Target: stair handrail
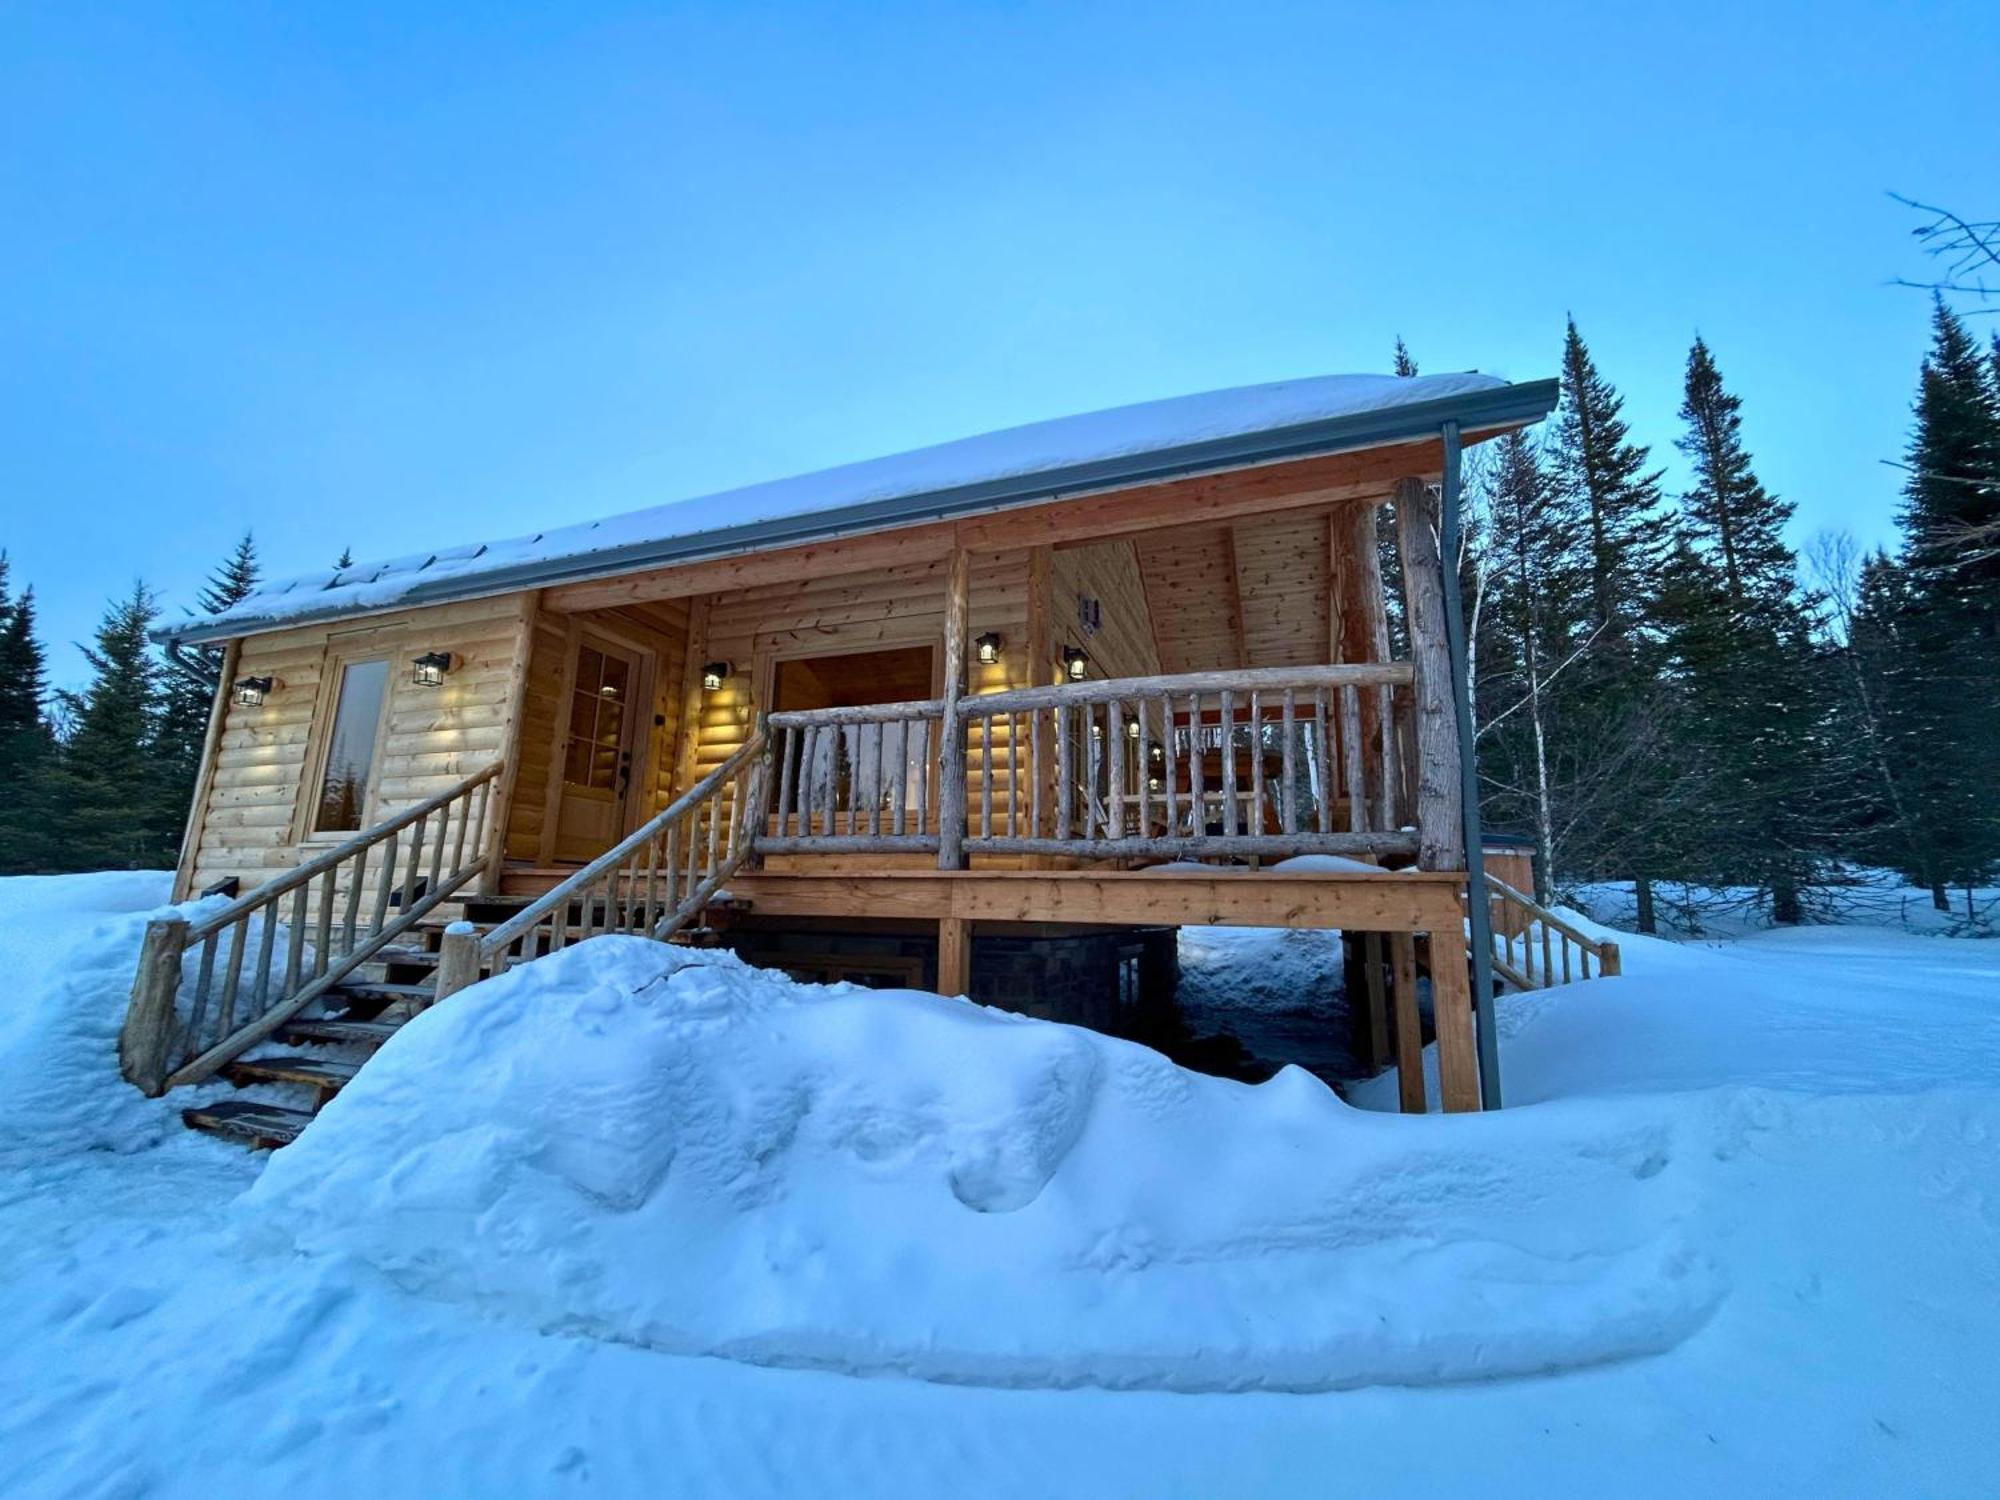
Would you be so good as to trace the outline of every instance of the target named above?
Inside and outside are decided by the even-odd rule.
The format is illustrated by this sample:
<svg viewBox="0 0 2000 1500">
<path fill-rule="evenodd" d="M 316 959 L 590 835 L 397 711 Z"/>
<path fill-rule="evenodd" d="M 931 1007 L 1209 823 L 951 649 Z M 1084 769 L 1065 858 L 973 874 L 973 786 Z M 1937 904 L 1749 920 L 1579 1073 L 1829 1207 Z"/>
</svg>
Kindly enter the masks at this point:
<svg viewBox="0 0 2000 1500">
<path fill-rule="evenodd" d="M 150 1095 L 200 1081 L 266 1038 L 488 868 L 488 841 L 501 835 L 487 827 L 490 793 L 506 762 L 499 759 L 447 789 L 365 829 L 194 922 L 178 915 L 149 922 L 119 1044 L 121 1074 Z M 183 955 L 197 943 L 203 951 L 186 1020 L 178 1012 Z M 387 843 L 390 853 L 380 864 L 364 936 L 362 902 L 371 853 Z M 222 987 L 211 1016 L 210 996 L 223 933 L 231 934 Z M 244 995 L 245 966 L 253 922 L 260 926 L 254 969 Z M 273 983 L 279 926 L 287 927 L 286 955 Z M 312 885 L 319 883 L 318 911 L 311 923 Z M 400 848 L 404 830 L 410 830 L 407 859 Z M 344 921 L 335 924 L 335 907 L 344 906 Z M 290 896 L 289 916 L 278 908 Z"/>
<path fill-rule="evenodd" d="M 1490 900 L 1496 898 L 1512 920 L 1496 920 L 1491 926 L 1491 957 L 1496 972 L 1520 989 L 1544 988 L 1578 979 L 1619 976 L 1623 971 L 1620 948 L 1615 940 L 1595 938 L 1489 871 L 1484 877 Z M 1569 953 L 1572 945 L 1578 950 L 1577 970 L 1573 973 Z M 1591 973 L 1591 960 L 1597 960 L 1597 974 Z M 1537 935 L 1539 939 L 1539 964 L 1537 960 Z"/>
<path fill-rule="evenodd" d="M 511 963 L 539 957 L 571 942 L 571 903 L 579 906 L 577 941 L 609 933 L 642 934 L 664 941 L 691 921 L 754 852 L 757 833 L 766 816 L 769 794 L 768 733 L 762 722 L 737 750 L 652 819 L 486 934 L 447 931 L 442 944 L 436 991 L 441 999 L 477 981 L 483 972 L 502 973 Z M 602 922 L 596 921 L 601 894 Z"/>
</svg>

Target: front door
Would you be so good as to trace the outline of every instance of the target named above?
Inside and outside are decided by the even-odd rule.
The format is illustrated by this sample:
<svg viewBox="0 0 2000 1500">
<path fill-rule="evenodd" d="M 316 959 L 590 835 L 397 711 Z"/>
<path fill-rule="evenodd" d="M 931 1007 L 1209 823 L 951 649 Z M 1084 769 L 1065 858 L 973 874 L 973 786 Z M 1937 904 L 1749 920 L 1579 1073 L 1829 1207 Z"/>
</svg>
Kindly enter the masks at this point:
<svg viewBox="0 0 2000 1500">
<path fill-rule="evenodd" d="M 588 631 L 578 637 L 563 740 L 557 751 L 560 777 L 553 855 L 558 862 L 586 862 L 604 852 L 624 834 L 637 731 L 642 659 L 639 653 Z"/>
</svg>

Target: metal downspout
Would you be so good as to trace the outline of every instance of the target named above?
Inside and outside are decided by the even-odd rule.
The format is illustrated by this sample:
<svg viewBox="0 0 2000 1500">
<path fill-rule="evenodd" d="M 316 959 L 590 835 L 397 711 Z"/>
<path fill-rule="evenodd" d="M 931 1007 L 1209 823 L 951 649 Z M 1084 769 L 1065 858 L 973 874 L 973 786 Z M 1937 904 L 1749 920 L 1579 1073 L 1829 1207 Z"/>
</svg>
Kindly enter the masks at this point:
<svg viewBox="0 0 2000 1500">
<path fill-rule="evenodd" d="M 1471 690 L 1457 555 L 1461 538 L 1462 443 L 1458 421 L 1442 422 L 1443 470 L 1440 549 L 1445 623 L 1459 744 L 1463 834 L 1466 848 L 1467 906 L 1481 1101 L 1484 1110 L 1501 1107 L 1501 1082 L 1492 978 L 1490 905 L 1485 898 L 1485 878 Z"/>
</svg>

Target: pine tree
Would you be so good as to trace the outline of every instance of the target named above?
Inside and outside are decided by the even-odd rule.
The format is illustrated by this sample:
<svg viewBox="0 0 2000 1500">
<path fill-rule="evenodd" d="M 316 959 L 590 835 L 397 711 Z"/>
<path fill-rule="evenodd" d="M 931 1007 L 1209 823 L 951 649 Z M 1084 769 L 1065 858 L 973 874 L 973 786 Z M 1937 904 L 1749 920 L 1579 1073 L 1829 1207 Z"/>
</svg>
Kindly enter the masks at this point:
<svg viewBox="0 0 2000 1500">
<path fill-rule="evenodd" d="M 1579 818 L 1570 852 L 1579 873 L 1631 877 L 1638 883 L 1640 930 L 1653 931 L 1652 880 L 1672 857 L 1679 813 L 1693 792 L 1674 754 L 1673 703 L 1659 686 L 1657 641 L 1645 628 L 1660 580 L 1664 549 L 1658 470 L 1648 470 L 1649 450 L 1631 439 L 1619 396 L 1597 369 L 1572 317 L 1567 324 L 1562 361 L 1564 392 L 1551 453 L 1550 480 L 1556 511 L 1553 522 L 1575 550 L 1574 564 L 1552 572 L 1550 588 L 1577 590 L 1551 599 L 1553 617 L 1580 622 L 1567 648 L 1580 657 L 1568 676 L 1564 755 L 1593 768 L 1588 780 L 1615 779 L 1596 791 L 1588 817 Z"/>
<path fill-rule="evenodd" d="M 1398 335 L 1395 340 L 1393 372 L 1396 376 L 1405 378 L 1416 377 L 1419 373 L 1418 366 L 1410 355 L 1402 337 Z"/>
<path fill-rule="evenodd" d="M 339 557 L 333 566 L 336 571 L 343 571 L 355 565 L 350 547 L 344 546 Z"/>
<path fill-rule="evenodd" d="M 1754 599 L 1768 603 L 1791 598 L 1796 584 L 1796 557 L 1781 535 L 1794 507 L 1771 496 L 1757 479 L 1741 438 L 1740 399 L 1723 388 L 1721 375 L 1705 342 L 1697 336 L 1689 353 L 1681 417 L 1689 429 L 1676 443 L 1693 465 L 1697 484 L 1682 497 L 1682 530 L 1707 552 L 1720 569 L 1728 596 L 1739 609 Z"/>
<path fill-rule="evenodd" d="M 149 762 L 159 819 L 173 826 L 185 817 L 199 771 L 206 733 L 225 659 L 225 648 L 215 644 L 183 645 L 175 643 L 167 647 L 161 709 Z M 196 597 L 203 612 L 212 615 L 224 612 L 253 591 L 261 574 L 253 538 L 247 530 L 229 556 L 215 569 Z"/>
<path fill-rule="evenodd" d="M 1949 888 L 1972 888 L 2000 868 L 2000 816 L 1991 793 L 2000 776 L 2000 737 L 1993 733 L 1993 704 L 2000 701 L 2000 555 L 1980 539 L 2000 521 L 2000 396 L 1992 363 L 1941 298 L 1933 304 L 1932 346 L 1921 368 L 1902 511 L 1904 546 L 1900 561 L 1872 569 L 1863 621 L 1885 751 L 1900 780 L 1900 823 L 1876 848 L 1908 879 L 1927 885 L 1938 908 L 1949 909 Z"/>
<path fill-rule="evenodd" d="M 159 611 L 153 597 L 143 584 L 136 584 L 131 595 L 110 605 L 91 646 L 83 649 L 94 675 L 83 692 L 61 694 L 71 719 L 70 733 L 60 748 L 52 784 L 59 813 L 56 864 L 65 869 L 140 868 L 171 865 L 178 824 L 162 824 L 153 756 L 162 706 L 161 676 L 147 635 Z"/>
<path fill-rule="evenodd" d="M 1572 318 L 1567 326 L 1562 362 L 1564 394 L 1553 459 L 1555 489 L 1572 510 L 1589 548 L 1589 583 L 1595 622 L 1616 632 L 1629 627 L 1644 614 L 1644 601 L 1652 591 L 1659 561 L 1660 471 L 1647 472 L 1648 450 L 1630 439 L 1620 397 L 1598 371 Z"/>
<path fill-rule="evenodd" d="M 9 596 L 9 560 L 0 552 L 0 873 L 29 873 L 47 868 L 50 855 L 47 779 L 54 742 L 45 713 L 47 690 L 45 652 L 35 633 L 33 588 L 24 589 L 18 600 Z"/>
</svg>

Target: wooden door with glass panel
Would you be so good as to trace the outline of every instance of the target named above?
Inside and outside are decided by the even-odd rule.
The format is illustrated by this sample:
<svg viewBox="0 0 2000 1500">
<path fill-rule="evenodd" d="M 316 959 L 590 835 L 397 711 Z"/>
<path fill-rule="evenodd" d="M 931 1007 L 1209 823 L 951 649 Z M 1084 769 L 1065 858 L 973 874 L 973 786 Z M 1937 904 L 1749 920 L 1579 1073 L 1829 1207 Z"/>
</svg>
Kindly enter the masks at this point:
<svg viewBox="0 0 2000 1500">
<path fill-rule="evenodd" d="M 633 782 L 633 761 L 641 716 L 642 653 L 591 633 L 579 636 L 562 740 L 558 756 L 560 781 L 553 856 L 559 862 L 587 862 L 613 845 L 626 831 L 627 802 Z"/>
</svg>

